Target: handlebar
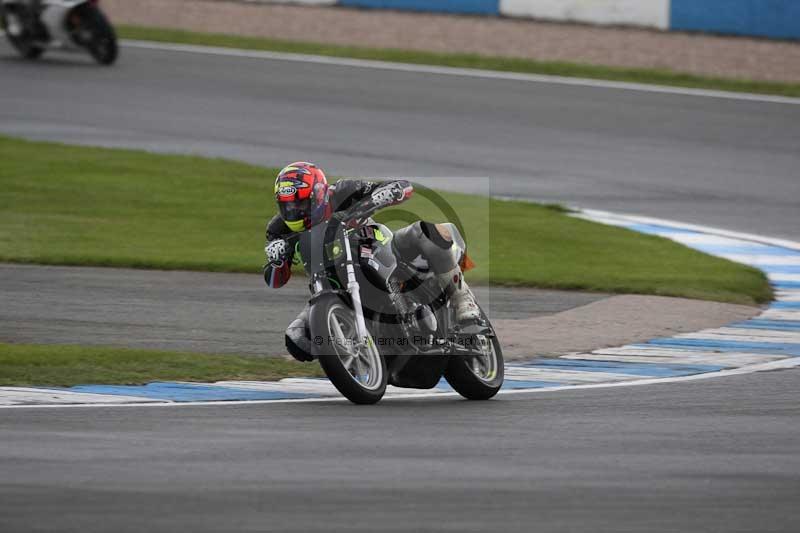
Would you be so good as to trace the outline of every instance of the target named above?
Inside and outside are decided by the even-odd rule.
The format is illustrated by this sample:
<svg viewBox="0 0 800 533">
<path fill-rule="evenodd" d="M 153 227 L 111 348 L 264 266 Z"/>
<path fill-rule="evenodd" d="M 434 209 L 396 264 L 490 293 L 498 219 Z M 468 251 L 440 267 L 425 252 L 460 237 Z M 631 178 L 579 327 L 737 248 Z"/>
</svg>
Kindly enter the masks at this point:
<svg viewBox="0 0 800 533">
<path fill-rule="evenodd" d="M 377 208 L 367 199 L 345 211 L 334 213 L 333 218 L 342 223 L 346 223 L 352 221 L 363 220 L 373 215 L 379 208 Z"/>
</svg>

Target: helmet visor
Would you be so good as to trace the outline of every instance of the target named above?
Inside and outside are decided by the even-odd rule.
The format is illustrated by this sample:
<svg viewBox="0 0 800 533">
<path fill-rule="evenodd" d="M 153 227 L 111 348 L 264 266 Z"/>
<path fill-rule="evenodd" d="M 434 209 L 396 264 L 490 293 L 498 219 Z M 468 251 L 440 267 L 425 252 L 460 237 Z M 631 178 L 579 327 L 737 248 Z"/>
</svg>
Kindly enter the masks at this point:
<svg viewBox="0 0 800 533">
<path fill-rule="evenodd" d="M 280 214 L 282 219 L 287 222 L 295 222 L 304 220 L 308 216 L 311 202 L 310 198 L 302 200 L 296 200 L 285 202 L 284 201 L 278 202 Z"/>
</svg>

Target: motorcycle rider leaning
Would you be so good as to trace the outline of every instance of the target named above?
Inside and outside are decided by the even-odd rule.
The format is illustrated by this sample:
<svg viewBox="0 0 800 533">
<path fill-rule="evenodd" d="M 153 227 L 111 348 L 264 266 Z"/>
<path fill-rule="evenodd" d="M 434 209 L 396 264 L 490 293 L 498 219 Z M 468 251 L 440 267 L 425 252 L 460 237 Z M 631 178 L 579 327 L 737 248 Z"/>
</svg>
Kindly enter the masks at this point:
<svg viewBox="0 0 800 533">
<path fill-rule="evenodd" d="M 286 166 L 277 176 L 274 192 L 279 211 L 267 224 L 265 250 L 267 261 L 263 268 L 264 280 L 270 288 L 279 288 L 286 284 L 290 278 L 298 232 L 302 232 L 331 217 L 333 213 L 346 210 L 358 202 L 369 201 L 375 209 L 401 203 L 411 196 L 413 189 L 408 181 L 398 180 L 379 183 L 361 180 L 341 180 L 330 186 L 322 169 L 311 163 L 297 162 Z M 404 261 L 423 271 L 431 271 L 437 278 L 443 290 L 447 292 L 456 311 L 456 318 L 461 324 L 476 320 L 481 316 L 474 297 L 463 277 L 459 262 L 465 251 L 456 246 L 448 226 L 418 221 L 393 233 L 394 248 Z M 287 328 L 285 339 L 287 350 L 298 361 L 311 361 L 312 357 L 307 305 L 300 314 Z"/>
</svg>

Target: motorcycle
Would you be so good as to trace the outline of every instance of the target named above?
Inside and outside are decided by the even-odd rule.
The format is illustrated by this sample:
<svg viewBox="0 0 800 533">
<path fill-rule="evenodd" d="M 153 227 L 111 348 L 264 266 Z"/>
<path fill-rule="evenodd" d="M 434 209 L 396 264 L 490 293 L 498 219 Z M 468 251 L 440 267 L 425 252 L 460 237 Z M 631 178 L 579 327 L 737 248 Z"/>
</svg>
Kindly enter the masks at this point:
<svg viewBox="0 0 800 533">
<path fill-rule="evenodd" d="M 98 0 L 42 0 L 41 5 L 41 12 L 36 16 L 32 14 L 26 2 L 18 0 L 0 0 L 0 23 L 11 45 L 25 58 L 35 59 L 41 56 L 46 49 L 59 48 L 67 50 L 86 49 L 96 62 L 105 65 L 113 64 L 118 55 L 117 39 L 114 29 L 98 6 Z"/>
<path fill-rule="evenodd" d="M 374 404 L 382 398 L 388 384 L 405 388 L 428 389 L 435 387 L 443 377 L 464 398 L 484 401 L 494 396 L 502 386 L 504 375 L 503 355 L 498 338 L 486 314 L 481 310 L 481 318 L 475 323 L 464 326 L 458 324 L 447 294 L 431 274 L 425 275 L 412 265 L 403 261 L 394 249 L 391 229 L 370 219 L 376 209 L 367 202 L 334 214 L 332 219 L 297 235 L 296 255 L 307 273 L 311 290 L 309 324 L 314 356 L 339 392 L 355 404 Z M 467 248 L 455 226 L 449 226 L 461 251 Z"/>
</svg>

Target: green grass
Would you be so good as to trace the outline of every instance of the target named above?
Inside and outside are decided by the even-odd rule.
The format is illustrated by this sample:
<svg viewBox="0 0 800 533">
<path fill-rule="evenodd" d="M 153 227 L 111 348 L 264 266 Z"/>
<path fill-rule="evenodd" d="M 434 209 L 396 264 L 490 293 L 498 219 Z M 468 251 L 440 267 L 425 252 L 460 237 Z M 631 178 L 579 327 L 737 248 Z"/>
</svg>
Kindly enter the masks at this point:
<svg viewBox="0 0 800 533">
<path fill-rule="evenodd" d="M 217 159 L 152 154 L 138 151 L 81 147 L 24 141 L 0 136 L 0 261 L 48 264 L 87 265 L 219 271 L 259 272 L 262 264 L 265 221 L 276 212 L 271 192 L 276 170 Z M 761 271 L 699 253 L 664 239 L 569 217 L 560 207 L 496 200 L 447 192 L 443 197 L 461 219 L 477 268 L 468 274 L 470 281 L 525 286 L 678 296 L 750 304 L 768 301 L 772 293 Z M 419 192 L 411 201 L 378 215 L 384 221 L 420 218 L 439 222 L 448 217 Z"/>
<path fill-rule="evenodd" d="M 289 377 L 323 376 L 322 370 L 317 363 L 305 364 L 278 358 L 229 355 L 215 355 L 149 350 L 61 345 L 21 345 L 0 343 L 0 386 L 72 386 L 82 384 L 142 384 L 154 381 L 184 381 L 207 382 L 226 380 L 246 380 L 269 381 Z"/>
<path fill-rule="evenodd" d="M 118 31 L 122 38 L 246 49 L 320 55 L 419 64 L 574 77 L 730 91 L 800 97 L 800 84 L 712 77 L 687 74 L 664 69 L 630 68 L 513 58 L 484 56 L 473 54 L 452 54 L 394 49 L 381 49 L 323 44 L 231 35 L 193 32 L 181 30 L 131 26 L 119 26 Z"/>
</svg>

